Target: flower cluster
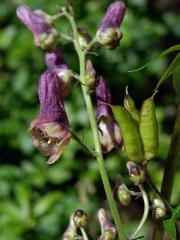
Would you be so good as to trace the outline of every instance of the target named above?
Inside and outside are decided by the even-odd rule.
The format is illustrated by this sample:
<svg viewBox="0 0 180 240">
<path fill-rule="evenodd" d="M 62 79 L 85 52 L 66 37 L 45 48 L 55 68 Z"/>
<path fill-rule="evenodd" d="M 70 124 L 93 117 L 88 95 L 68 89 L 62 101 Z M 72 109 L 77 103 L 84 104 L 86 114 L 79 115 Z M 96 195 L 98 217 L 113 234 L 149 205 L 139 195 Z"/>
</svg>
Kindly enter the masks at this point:
<svg viewBox="0 0 180 240">
<path fill-rule="evenodd" d="M 21 22 L 33 33 L 35 45 L 46 51 L 45 56 L 45 63 L 48 70 L 40 76 L 39 87 L 38 91 L 40 104 L 40 108 L 38 116 L 31 124 L 29 130 L 32 136 L 33 143 L 38 150 L 44 155 L 49 157 L 48 163 L 53 163 L 58 160 L 65 147 L 69 142 L 72 136 L 69 126 L 68 118 L 65 111 L 63 98 L 69 95 L 73 73 L 66 63 L 61 51 L 57 46 L 59 34 L 52 24 L 54 18 L 41 10 L 32 11 L 27 5 L 20 5 L 17 9 L 17 15 Z M 114 148 L 122 148 L 122 141 L 119 128 L 115 121 L 110 106 L 107 104 L 111 104 L 111 94 L 107 83 L 102 76 L 99 76 L 94 69 L 92 64 L 88 59 L 86 66 L 86 81 L 89 89 L 96 92 L 97 104 L 97 119 L 101 144 L 104 152 L 108 152 Z M 123 18 L 125 10 L 125 6 L 123 2 L 118 1 L 111 4 L 107 10 L 107 12 L 99 28 L 94 39 L 101 44 L 111 49 L 117 47 L 121 36 L 118 28 Z M 88 44 L 91 40 L 91 37 L 86 30 L 78 28 L 79 43 L 81 46 L 82 50 L 86 50 Z"/>
</svg>

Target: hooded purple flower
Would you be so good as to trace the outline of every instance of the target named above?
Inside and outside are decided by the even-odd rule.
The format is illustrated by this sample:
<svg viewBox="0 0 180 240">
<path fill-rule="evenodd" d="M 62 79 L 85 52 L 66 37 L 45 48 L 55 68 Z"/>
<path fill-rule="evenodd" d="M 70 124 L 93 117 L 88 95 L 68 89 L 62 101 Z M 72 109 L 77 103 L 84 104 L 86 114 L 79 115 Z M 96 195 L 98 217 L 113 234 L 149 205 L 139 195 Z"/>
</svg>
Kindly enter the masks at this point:
<svg viewBox="0 0 180 240">
<path fill-rule="evenodd" d="M 33 33 L 34 37 L 34 41 L 36 46 L 40 47 L 45 50 L 50 51 L 51 51 L 56 47 L 58 38 L 58 33 L 42 14 L 37 13 L 32 11 L 27 5 L 20 5 L 17 9 L 16 13 L 18 17 L 27 28 Z"/>
<path fill-rule="evenodd" d="M 46 53 L 45 58 L 45 62 L 48 69 L 48 70 L 53 71 L 55 71 L 58 76 L 61 80 L 61 84 L 63 96 L 65 97 L 69 94 L 72 77 L 72 70 L 69 69 L 67 63 L 66 65 L 65 60 L 59 48 L 56 48 L 54 52 L 50 53 Z"/>
<path fill-rule="evenodd" d="M 104 77 L 100 77 L 100 80 L 98 85 L 96 88 L 97 108 L 97 118 L 99 129 L 100 139 L 103 151 L 108 153 L 111 149 L 116 148 L 121 148 L 122 146 L 122 139 L 120 134 L 120 130 L 118 126 L 118 125 L 114 119 L 111 108 L 105 103 L 111 104 L 111 95 L 110 90 L 107 83 L 103 78 Z"/>
<path fill-rule="evenodd" d="M 64 107 L 63 99 L 62 94 L 60 90 L 60 82 L 58 78 L 56 72 L 48 71 L 41 75 L 39 86 L 39 90 L 40 110 L 38 117 L 31 123 L 29 130 L 32 134 L 33 144 L 46 156 L 50 156 L 48 163 L 51 164 L 58 160 L 63 151 L 65 146 L 70 142 L 71 134 L 69 130 L 69 126 L 67 116 Z"/>
<path fill-rule="evenodd" d="M 122 37 L 122 35 L 120 31 L 119 32 L 119 27 L 123 19 L 125 12 L 125 10 L 126 8 L 124 3 L 120 1 L 116 1 L 116 2 L 110 4 L 108 8 L 105 16 L 98 30 L 96 35 L 97 41 L 101 44 L 106 46 L 107 48 L 112 49 L 116 48 L 119 44 L 119 41 Z"/>
</svg>

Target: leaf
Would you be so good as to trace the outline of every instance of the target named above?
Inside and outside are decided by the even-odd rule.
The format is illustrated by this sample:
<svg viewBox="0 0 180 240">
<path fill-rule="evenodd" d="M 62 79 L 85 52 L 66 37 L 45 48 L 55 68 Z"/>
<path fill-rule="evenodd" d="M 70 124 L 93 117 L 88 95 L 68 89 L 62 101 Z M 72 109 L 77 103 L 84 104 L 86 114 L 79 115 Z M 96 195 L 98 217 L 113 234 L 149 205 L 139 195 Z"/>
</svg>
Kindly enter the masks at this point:
<svg viewBox="0 0 180 240">
<path fill-rule="evenodd" d="M 177 94 L 177 96 L 180 96 L 180 68 L 179 66 L 175 72 L 174 71 L 173 78 L 173 82 L 174 88 Z"/>
<path fill-rule="evenodd" d="M 180 53 L 178 53 L 168 68 L 158 82 L 156 86 L 154 91 L 156 91 L 163 82 L 171 75 L 180 67 Z"/>
<path fill-rule="evenodd" d="M 167 232 L 172 238 L 174 240 L 176 240 L 176 227 L 174 221 L 171 219 L 167 219 L 169 220 L 165 220 L 163 223 L 165 228 Z"/>
<path fill-rule="evenodd" d="M 173 211 L 172 215 L 172 219 L 176 219 L 180 217 L 180 202 Z"/>
<path fill-rule="evenodd" d="M 34 206 L 33 211 L 34 216 L 39 217 L 45 214 L 52 209 L 52 208 L 55 204 L 56 203 L 61 200 L 62 194 L 61 196 L 60 192 L 52 192 L 48 194 L 47 194 L 39 199 L 37 201 Z"/>
<path fill-rule="evenodd" d="M 154 58 L 144 65 L 138 68 L 133 70 L 129 70 L 128 72 L 134 72 L 139 71 L 150 65 L 150 64 L 159 59 L 159 58 L 168 54 L 175 51 L 179 51 L 180 49 L 180 44 L 176 44 L 178 45 L 173 46 L 168 49 L 167 49 L 164 51 L 159 55 L 154 57 Z"/>
</svg>

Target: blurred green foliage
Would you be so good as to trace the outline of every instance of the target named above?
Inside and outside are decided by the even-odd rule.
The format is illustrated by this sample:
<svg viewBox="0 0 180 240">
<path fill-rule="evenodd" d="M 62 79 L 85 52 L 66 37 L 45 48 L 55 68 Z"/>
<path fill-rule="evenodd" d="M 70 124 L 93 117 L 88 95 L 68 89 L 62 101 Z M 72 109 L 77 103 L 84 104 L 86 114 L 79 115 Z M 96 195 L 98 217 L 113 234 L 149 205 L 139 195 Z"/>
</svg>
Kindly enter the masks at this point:
<svg viewBox="0 0 180 240">
<path fill-rule="evenodd" d="M 24 2 L 34 9 L 41 8 L 51 14 L 57 13 L 59 5 L 63 5 L 66 1 L 28 0 L 1 0 L 0 7 L 0 136 L 0 240 L 27 240 L 31 239 L 42 240 L 57 239 L 61 236 L 67 225 L 69 215 L 78 208 L 82 208 L 90 214 L 90 231 L 94 240 L 97 233 L 96 225 L 96 212 L 99 207 L 106 206 L 105 197 L 95 160 L 84 153 L 76 143 L 72 141 L 59 161 L 54 166 L 47 166 L 45 157 L 42 157 L 32 145 L 30 136 L 27 131 L 29 124 L 36 116 L 38 112 L 38 104 L 37 87 L 40 74 L 45 71 L 44 60 L 44 53 L 33 45 L 32 35 L 18 20 L 15 13 L 16 7 Z M 153 63 L 147 68 L 139 72 L 129 73 L 127 71 L 141 66 L 163 50 L 178 43 L 178 38 L 180 34 L 180 17 L 177 12 L 178 1 L 174 0 L 161 1 L 139 0 L 127 0 L 127 13 L 122 26 L 123 37 L 120 47 L 115 51 L 109 51 L 99 47 L 95 48 L 99 53 L 98 57 L 91 57 L 97 69 L 108 81 L 112 89 L 114 103 L 122 103 L 126 85 L 130 86 L 129 91 L 139 107 L 144 99 L 150 96 L 158 80 L 162 75 L 174 55 L 164 57 Z M 171 79 L 160 88 L 156 99 L 160 138 L 160 145 L 157 159 L 148 166 L 155 184 L 160 187 L 164 164 L 167 154 L 174 120 L 176 99 Z M 65 103 L 71 127 L 81 136 L 88 145 L 92 144 L 88 120 L 80 88 L 76 86 L 72 90 L 71 94 Z M 79 24 L 87 29 L 91 34 L 95 33 L 107 6 L 112 1 L 104 0 L 72 0 Z M 125 165 L 125 155 L 121 152 L 114 151 L 108 155 L 106 163 L 110 178 L 115 187 L 116 173 L 122 173 L 127 181 L 127 173 Z M 131 207 L 120 209 L 125 220 L 128 234 L 134 228 L 141 214 L 141 201 Z M 78 71 L 78 62 L 72 46 L 63 41 L 59 41 L 67 62 L 72 69 Z M 180 173 L 177 172 L 172 202 L 175 206 L 180 200 L 180 190 L 179 185 Z M 56 27 L 61 31 L 69 32 L 70 28 L 65 20 L 60 20 Z M 150 233 L 149 223 L 144 230 L 145 239 L 149 239 Z"/>
</svg>

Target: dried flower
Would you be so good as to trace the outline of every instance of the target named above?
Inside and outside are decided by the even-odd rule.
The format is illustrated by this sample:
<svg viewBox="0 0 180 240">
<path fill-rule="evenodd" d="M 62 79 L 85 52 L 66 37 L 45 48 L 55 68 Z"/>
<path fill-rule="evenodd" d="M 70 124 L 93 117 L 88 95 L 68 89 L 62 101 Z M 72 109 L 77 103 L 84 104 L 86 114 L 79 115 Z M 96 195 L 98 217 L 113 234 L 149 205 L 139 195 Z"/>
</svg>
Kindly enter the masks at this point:
<svg viewBox="0 0 180 240">
<path fill-rule="evenodd" d="M 45 58 L 45 62 L 48 69 L 48 70 L 53 71 L 55 71 L 60 79 L 61 79 L 61 84 L 63 97 L 64 97 L 68 96 L 70 89 L 72 78 L 73 73 L 72 70 L 70 70 L 68 66 L 65 62 L 65 60 L 59 48 L 56 48 L 54 52 L 50 53 L 46 53 Z"/>
<path fill-rule="evenodd" d="M 40 47 L 45 50 L 50 51 L 50 52 L 54 50 L 57 44 L 58 37 L 58 33 L 42 14 L 37 13 L 32 11 L 27 5 L 20 5 L 17 9 L 17 11 L 16 12 L 18 17 L 34 35 L 34 41 L 36 46 Z"/>
<path fill-rule="evenodd" d="M 60 90 L 60 82 L 58 78 L 56 72 L 48 71 L 41 75 L 39 87 L 40 111 L 38 116 L 31 124 L 29 130 L 32 134 L 33 144 L 46 156 L 50 156 L 48 163 L 51 164 L 58 160 L 64 149 L 67 144 L 69 143 L 71 136 L 69 129 L 68 121 L 64 106 L 62 94 Z"/>
<path fill-rule="evenodd" d="M 119 41 L 122 37 L 122 35 L 120 31 L 119 32 L 119 27 L 123 19 L 125 12 L 125 8 L 126 8 L 124 3 L 120 1 L 115 1 L 117 2 L 112 3 L 108 8 L 105 16 L 97 32 L 96 37 L 97 41 L 101 44 L 106 46 L 107 48 L 112 49 L 116 48 L 119 44 Z"/>
<path fill-rule="evenodd" d="M 112 150 L 114 148 L 121 148 L 122 146 L 122 140 L 119 127 L 114 119 L 111 109 L 107 104 L 111 104 L 111 95 L 110 90 L 107 83 L 103 78 L 104 77 L 100 77 L 100 80 L 98 85 L 96 88 L 97 108 L 97 118 L 99 130 L 101 144 L 102 146 L 103 152 L 108 152 Z"/>
<path fill-rule="evenodd" d="M 98 214 L 98 218 L 100 223 L 101 229 L 101 235 L 99 239 L 100 240 L 114 240 L 116 238 L 117 232 L 116 228 L 109 220 L 107 216 L 107 215 L 106 211 L 102 208 L 100 210 L 99 208 Z"/>
</svg>

